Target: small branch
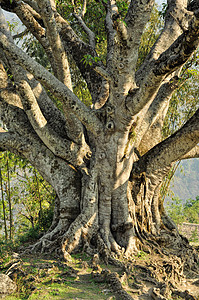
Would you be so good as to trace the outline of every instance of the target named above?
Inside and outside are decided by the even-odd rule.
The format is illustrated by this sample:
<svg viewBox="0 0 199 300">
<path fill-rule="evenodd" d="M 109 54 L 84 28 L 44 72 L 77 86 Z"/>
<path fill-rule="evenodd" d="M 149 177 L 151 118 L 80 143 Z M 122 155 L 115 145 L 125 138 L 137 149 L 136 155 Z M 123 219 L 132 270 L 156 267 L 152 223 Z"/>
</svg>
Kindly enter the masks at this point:
<svg viewBox="0 0 199 300">
<path fill-rule="evenodd" d="M 109 73 L 104 69 L 101 67 L 98 66 L 93 69 L 99 74 L 106 80 L 109 82 L 111 81 L 111 77 Z"/>
<path fill-rule="evenodd" d="M 24 31 L 18 34 L 13 35 L 13 39 L 22 38 L 29 33 L 29 30 L 26 28 Z"/>
<path fill-rule="evenodd" d="M 84 32 L 88 35 L 89 41 L 89 43 L 94 50 L 96 45 L 95 39 L 95 35 L 94 32 L 90 30 L 90 29 L 86 24 L 83 19 L 86 12 L 87 1 L 85 0 L 83 2 L 82 9 L 78 12 L 79 8 L 77 11 L 74 1 L 75 0 L 72 0 L 72 5 L 73 3 L 74 10 L 73 14 L 76 19 L 81 27 L 83 28 Z"/>
<path fill-rule="evenodd" d="M 88 26 L 86 25 L 81 16 L 74 12 L 73 14 L 74 16 L 77 20 L 80 25 L 88 36 L 89 40 L 89 43 L 94 50 L 96 45 L 95 39 L 95 35 L 94 32 L 90 30 Z"/>
<path fill-rule="evenodd" d="M 81 16 L 83 18 L 86 12 L 87 0 L 84 0 L 83 3 L 82 7 Z"/>
</svg>

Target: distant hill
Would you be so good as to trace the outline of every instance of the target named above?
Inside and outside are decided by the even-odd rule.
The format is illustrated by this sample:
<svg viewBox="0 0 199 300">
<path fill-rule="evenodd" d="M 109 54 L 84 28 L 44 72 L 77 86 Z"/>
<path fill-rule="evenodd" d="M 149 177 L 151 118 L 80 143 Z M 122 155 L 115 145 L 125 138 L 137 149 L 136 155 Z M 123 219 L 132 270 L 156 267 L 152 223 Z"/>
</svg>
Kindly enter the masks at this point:
<svg viewBox="0 0 199 300">
<path fill-rule="evenodd" d="M 195 199 L 197 195 L 198 197 L 199 195 L 199 159 L 188 159 L 190 160 L 182 161 L 180 164 L 177 170 L 171 183 L 170 188 L 173 192 L 175 196 L 177 196 L 184 201 L 190 198 Z"/>
</svg>

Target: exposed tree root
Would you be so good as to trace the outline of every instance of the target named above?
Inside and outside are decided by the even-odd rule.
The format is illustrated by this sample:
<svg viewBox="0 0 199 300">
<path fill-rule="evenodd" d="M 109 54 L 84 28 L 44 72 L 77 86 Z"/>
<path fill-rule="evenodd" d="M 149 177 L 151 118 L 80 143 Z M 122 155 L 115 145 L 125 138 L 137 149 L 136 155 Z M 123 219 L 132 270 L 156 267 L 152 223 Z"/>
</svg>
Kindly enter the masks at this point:
<svg viewBox="0 0 199 300">
<path fill-rule="evenodd" d="M 173 290 L 172 292 L 172 296 L 178 296 L 182 298 L 182 299 L 189 300 L 196 300 L 196 298 L 190 294 L 187 290 L 183 292 L 178 290 Z"/>
<path fill-rule="evenodd" d="M 185 288 L 187 284 L 187 280 L 185 275 L 198 279 L 199 277 L 199 271 L 197 268 L 197 253 L 187 242 L 184 238 L 179 235 L 175 246 L 171 243 L 175 242 L 174 235 L 163 232 L 161 238 L 156 239 L 148 234 L 142 234 L 142 240 L 146 242 L 143 247 L 139 247 L 142 251 L 138 251 L 137 254 L 131 254 L 131 258 L 126 256 L 123 249 L 116 253 L 109 249 L 102 238 L 99 231 L 87 242 L 82 238 L 81 248 L 83 245 L 83 251 L 87 252 L 92 257 L 90 265 L 93 269 L 92 277 L 99 282 L 104 282 L 108 283 L 117 299 L 132 299 L 137 300 L 145 299 L 164 300 L 175 299 L 196 300 L 195 296 Z M 64 236 L 62 231 L 61 237 L 57 234 L 43 236 L 38 243 L 33 246 L 32 250 L 50 252 L 50 249 L 60 249 L 60 244 Z M 124 275 L 119 276 L 117 272 L 111 272 L 108 270 L 102 270 L 100 266 L 100 259 L 108 265 L 111 265 Z M 65 252 L 64 258 L 70 263 L 71 255 L 67 252 Z M 151 236 L 151 240 L 146 241 L 144 238 Z M 46 236 L 53 239 L 47 241 Z M 143 251 L 146 247 L 146 252 Z"/>
<path fill-rule="evenodd" d="M 100 273 L 93 273 L 93 277 L 96 282 L 105 282 L 109 284 L 112 290 L 115 294 L 116 295 L 116 299 L 130 300 L 134 299 L 124 290 L 124 289 L 121 282 L 121 279 L 120 279 L 118 274 L 114 272 L 113 273 L 106 269 L 107 270 L 102 270 L 102 272 Z"/>
</svg>

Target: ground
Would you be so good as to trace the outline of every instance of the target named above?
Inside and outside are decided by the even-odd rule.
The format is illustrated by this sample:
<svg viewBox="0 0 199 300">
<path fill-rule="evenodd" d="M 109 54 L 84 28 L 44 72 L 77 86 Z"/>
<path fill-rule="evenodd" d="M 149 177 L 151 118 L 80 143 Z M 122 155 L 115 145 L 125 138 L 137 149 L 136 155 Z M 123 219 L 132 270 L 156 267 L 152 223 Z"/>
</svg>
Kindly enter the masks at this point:
<svg viewBox="0 0 199 300">
<path fill-rule="evenodd" d="M 55 257 L 44 255 L 17 254 L 4 256 L 0 262 L 0 272 L 4 273 L 9 272 L 11 278 L 18 283 L 18 291 L 14 295 L 5 297 L 4 300 L 31 299 L 52 299 L 56 300 L 67 299 L 74 299 L 78 300 L 85 299 L 94 299 L 98 300 L 107 299 L 119 299 L 147 300 L 154 299 L 159 300 L 184 299 L 189 300 L 199 299 L 199 274 L 190 273 L 186 273 L 186 278 L 184 275 L 180 276 L 180 266 L 176 257 L 153 253 L 150 254 L 142 251 L 130 260 L 126 260 L 121 258 L 117 260 L 113 258 L 109 260 L 108 266 L 102 261 L 100 261 L 97 255 L 92 258 L 83 253 L 79 253 L 71 255 L 71 260 L 66 262 Z"/>
</svg>

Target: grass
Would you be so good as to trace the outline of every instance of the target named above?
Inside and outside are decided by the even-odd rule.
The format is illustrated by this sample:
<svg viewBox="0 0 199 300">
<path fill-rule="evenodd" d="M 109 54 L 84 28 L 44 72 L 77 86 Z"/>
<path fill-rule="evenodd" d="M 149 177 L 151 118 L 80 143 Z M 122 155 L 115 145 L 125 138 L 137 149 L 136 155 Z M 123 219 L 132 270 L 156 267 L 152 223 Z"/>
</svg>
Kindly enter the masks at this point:
<svg viewBox="0 0 199 300">
<path fill-rule="evenodd" d="M 28 255 L 26 257 L 22 257 L 22 268 L 26 275 L 24 279 L 23 276 L 17 276 L 16 280 L 18 288 L 18 291 L 13 295 L 8 296 L 3 299 L 7 300 L 27 300 L 25 299 L 33 300 L 40 299 L 45 300 L 49 300 L 53 299 L 58 300 L 71 299 L 92 299 L 101 300 L 110 298 L 113 295 L 105 283 L 96 283 L 92 277 L 92 269 L 89 265 L 89 257 L 81 253 L 72 256 L 72 261 L 68 263 L 50 258 L 40 256 Z"/>
<path fill-rule="evenodd" d="M 62 300 L 66 299 L 77 300 L 89 299 L 102 300 L 115 299 L 115 296 L 106 282 L 100 283 L 93 279 L 93 270 L 90 257 L 84 253 L 73 254 L 70 262 L 66 262 L 50 256 L 42 255 L 26 255 L 21 256 L 21 268 L 23 272 L 18 274 L 14 279 L 17 283 L 18 289 L 16 293 L 4 298 L 6 300 L 34 300 L 38 299 L 47 300 Z M 138 297 L 136 290 L 140 285 L 139 281 L 146 277 L 146 271 L 143 267 L 147 268 L 151 263 L 152 256 L 142 251 L 140 251 L 135 257 L 136 262 L 134 267 L 131 269 L 131 273 L 127 280 L 123 280 L 122 284 L 128 293 L 132 294 L 131 287 L 133 290 L 133 296 Z M 10 250 L 6 251 L 5 249 L 0 254 L 0 272 L 6 273 L 6 266 L 13 259 Z M 112 272 L 117 272 L 121 277 L 123 273 L 123 268 L 112 265 L 106 265 L 102 262 L 98 268 L 99 274 L 101 269 L 108 269 Z M 159 260 L 154 255 L 154 261 Z M 137 283 L 137 275 L 139 280 Z"/>
</svg>

